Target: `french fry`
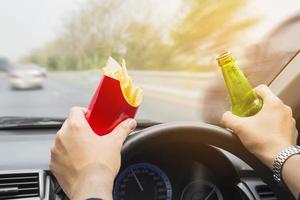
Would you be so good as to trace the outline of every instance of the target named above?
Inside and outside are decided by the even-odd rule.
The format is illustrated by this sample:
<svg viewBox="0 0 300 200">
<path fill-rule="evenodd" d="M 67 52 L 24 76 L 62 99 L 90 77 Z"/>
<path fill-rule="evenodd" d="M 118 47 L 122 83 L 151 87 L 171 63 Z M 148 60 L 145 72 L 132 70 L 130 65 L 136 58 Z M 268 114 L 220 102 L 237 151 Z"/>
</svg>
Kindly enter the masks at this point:
<svg viewBox="0 0 300 200">
<path fill-rule="evenodd" d="M 124 96 L 126 100 L 130 105 L 135 107 L 139 106 L 142 100 L 143 92 L 139 87 L 133 85 L 132 79 L 131 78 L 128 74 L 127 68 L 126 67 L 126 63 L 124 59 L 122 61 L 122 66 L 115 68 L 104 67 L 102 70 L 104 75 L 108 76 L 117 80 L 119 80 L 122 91 Z"/>
</svg>

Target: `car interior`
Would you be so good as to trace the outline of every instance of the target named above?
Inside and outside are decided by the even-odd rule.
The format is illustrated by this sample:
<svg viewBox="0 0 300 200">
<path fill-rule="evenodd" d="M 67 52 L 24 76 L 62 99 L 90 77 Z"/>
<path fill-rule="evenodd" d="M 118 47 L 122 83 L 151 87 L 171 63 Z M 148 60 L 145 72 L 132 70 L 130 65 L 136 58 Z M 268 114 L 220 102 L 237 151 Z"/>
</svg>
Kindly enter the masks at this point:
<svg viewBox="0 0 300 200">
<path fill-rule="evenodd" d="M 98 132 L 92 127 L 109 121 L 116 125 L 124 119 L 135 117 L 138 126 L 125 140 L 121 153 L 121 167 L 114 183 L 112 194 L 113 200 L 295 200 L 290 190 L 275 181 L 273 172 L 245 148 L 232 130 L 225 128 L 220 121 L 223 113 L 231 108 L 230 96 L 216 58 L 226 52 L 235 60 L 252 87 L 265 83 L 284 103 L 292 108 L 298 131 L 300 128 L 300 13 L 300 1 L 268 0 L 235 0 L 219 1 L 197 0 L 53 0 L 44 1 L 36 0 L 19 1 L 2 0 L 0 9 L 0 200 L 69 200 L 67 196 L 49 167 L 51 148 L 55 141 L 56 135 L 66 119 L 69 109 L 73 106 L 87 107 L 86 120 L 96 134 L 110 133 L 114 126 Z M 96 95 L 103 79 L 108 77 L 110 81 L 103 96 Z M 94 112 L 89 112 L 99 96 L 108 102 Z M 119 98 L 109 98 L 113 87 L 119 88 Z M 102 116 L 93 120 L 92 114 Z M 247 91 L 241 91 L 249 96 L 250 85 Z M 114 67 L 123 71 L 113 71 Z M 296 144 L 300 145 L 300 136 Z M 131 112 L 122 113 L 126 109 Z"/>
<path fill-rule="evenodd" d="M 151 200 L 156 192 L 157 199 L 192 200 L 206 199 L 211 200 L 220 200 L 224 199 L 237 200 L 258 200 L 293 199 L 290 192 L 286 189 L 281 187 L 273 180 L 271 171 L 243 147 L 241 143 L 231 131 L 216 125 L 200 122 L 170 122 L 164 123 L 154 121 L 139 121 L 136 130 L 128 137 L 123 146 L 122 153 L 122 164 L 120 172 L 115 181 L 113 195 L 115 199 L 132 200 Z M 57 200 L 68 199 L 62 190 L 49 169 L 50 149 L 54 141 L 56 133 L 63 123 L 63 119 L 33 118 L 29 120 L 14 118 L 6 118 L 1 120 L 0 133 L 0 199 Z M 296 119 L 298 128 L 300 127 L 300 95 L 294 95 L 299 93 L 300 77 L 300 52 L 298 52 L 271 82 L 269 86 L 275 94 L 279 96 L 283 101 L 293 109 L 294 117 Z M 146 188 L 142 191 L 137 187 L 132 173 L 128 173 L 134 169 Z"/>
</svg>

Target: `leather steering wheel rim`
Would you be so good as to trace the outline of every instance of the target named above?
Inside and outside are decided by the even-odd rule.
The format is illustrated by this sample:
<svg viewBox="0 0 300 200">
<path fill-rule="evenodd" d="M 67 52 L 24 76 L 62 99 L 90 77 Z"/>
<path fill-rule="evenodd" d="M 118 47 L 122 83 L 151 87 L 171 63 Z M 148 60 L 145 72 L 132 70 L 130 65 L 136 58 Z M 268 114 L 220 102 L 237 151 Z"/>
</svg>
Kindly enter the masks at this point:
<svg viewBox="0 0 300 200">
<path fill-rule="evenodd" d="M 132 158 L 140 152 L 154 144 L 172 141 L 182 142 L 187 141 L 199 141 L 199 144 L 211 145 L 225 150 L 235 155 L 244 161 L 255 170 L 258 176 L 271 187 L 275 194 L 280 199 L 294 199 L 289 191 L 284 189 L 273 179 L 271 170 L 259 161 L 254 155 L 247 151 L 238 138 L 232 133 L 226 129 L 211 124 L 196 122 L 169 122 L 171 123 L 158 124 L 142 130 L 129 136 L 125 142 L 122 149 L 122 161 L 128 160 Z"/>
</svg>

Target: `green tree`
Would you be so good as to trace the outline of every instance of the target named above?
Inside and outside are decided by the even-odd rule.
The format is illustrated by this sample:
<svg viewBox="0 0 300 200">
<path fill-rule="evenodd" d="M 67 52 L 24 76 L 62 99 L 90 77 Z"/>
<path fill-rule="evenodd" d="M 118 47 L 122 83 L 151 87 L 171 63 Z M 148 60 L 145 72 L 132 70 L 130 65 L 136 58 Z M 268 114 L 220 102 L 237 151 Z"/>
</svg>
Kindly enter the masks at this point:
<svg viewBox="0 0 300 200">
<path fill-rule="evenodd" d="M 158 21 L 152 22 L 150 17 L 158 13 L 155 12 L 156 7 L 152 6 L 145 0 L 129 0 L 125 1 L 119 0 L 91 0 L 88 4 L 84 5 L 80 11 L 71 16 L 67 21 L 64 29 L 57 38 L 38 51 L 33 52 L 25 58 L 26 61 L 33 62 L 46 66 L 51 70 L 78 70 L 94 68 L 98 68 L 104 66 L 108 57 L 112 56 L 118 60 L 125 58 L 129 67 L 133 69 L 168 70 L 190 70 L 194 71 L 213 70 L 199 58 L 215 55 L 222 49 L 229 48 L 239 42 L 242 35 L 242 31 L 250 27 L 257 22 L 258 18 L 244 18 L 239 21 L 237 15 L 241 9 L 246 4 L 247 0 L 230 0 L 226 1 L 214 0 L 182 0 L 182 17 L 176 18 L 177 22 L 174 27 L 171 27 L 167 33 L 163 33 L 159 28 L 165 25 Z"/>
<path fill-rule="evenodd" d="M 187 10 L 187 14 L 179 21 L 171 33 L 171 36 L 173 40 L 176 53 L 179 59 L 184 59 L 191 60 L 191 63 L 198 63 L 194 60 L 198 60 L 200 56 L 206 57 L 204 56 L 215 55 L 239 43 L 242 35 L 242 31 L 245 30 L 258 22 L 259 18 L 255 17 L 238 19 L 237 14 L 242 14 L 238 12 L 246 5 L 247 1 L 245 0 L 230 0 L 226 1 L 212 0 L 187 0 L 187 6 L 183 9 Z"/>
<path fill-rule="evenodd" d="M 166 44 L 162 42 L 161 35 L 154 27 L 149 24 L 141 23 L 137 22 L 133 22 L 127 29 L 127 37 L 125 45 L 126 47 L 126 52 L 125 56 L 128 66 L 135 69 L 140 69 L 163 70 L 171 69 L 177 66 L 173 62 L 172 64 L 173 59 L 172 58 L 172 46 Z"/>
</svg>

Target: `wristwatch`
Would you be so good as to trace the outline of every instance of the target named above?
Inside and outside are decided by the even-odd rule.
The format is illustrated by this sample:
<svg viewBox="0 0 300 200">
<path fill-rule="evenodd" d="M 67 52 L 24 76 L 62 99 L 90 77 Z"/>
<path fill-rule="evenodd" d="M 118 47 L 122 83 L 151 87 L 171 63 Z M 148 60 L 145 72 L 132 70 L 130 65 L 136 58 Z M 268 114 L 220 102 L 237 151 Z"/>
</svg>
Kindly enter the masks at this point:
<svg viewBox="0 0 300 200">
<path fill-rule="evenodd" d="M 283 184 L 282 179 L 282 169 L 285 162 L 292 156 L 296 154 L 300 154 L 300 146 L 291 146 L 283 150 L 278 154 L 273 163 L 273 165 L 272 169 L 274 174 L 273 173 L 273 177 L 278 183 Z"/>
</svg>

